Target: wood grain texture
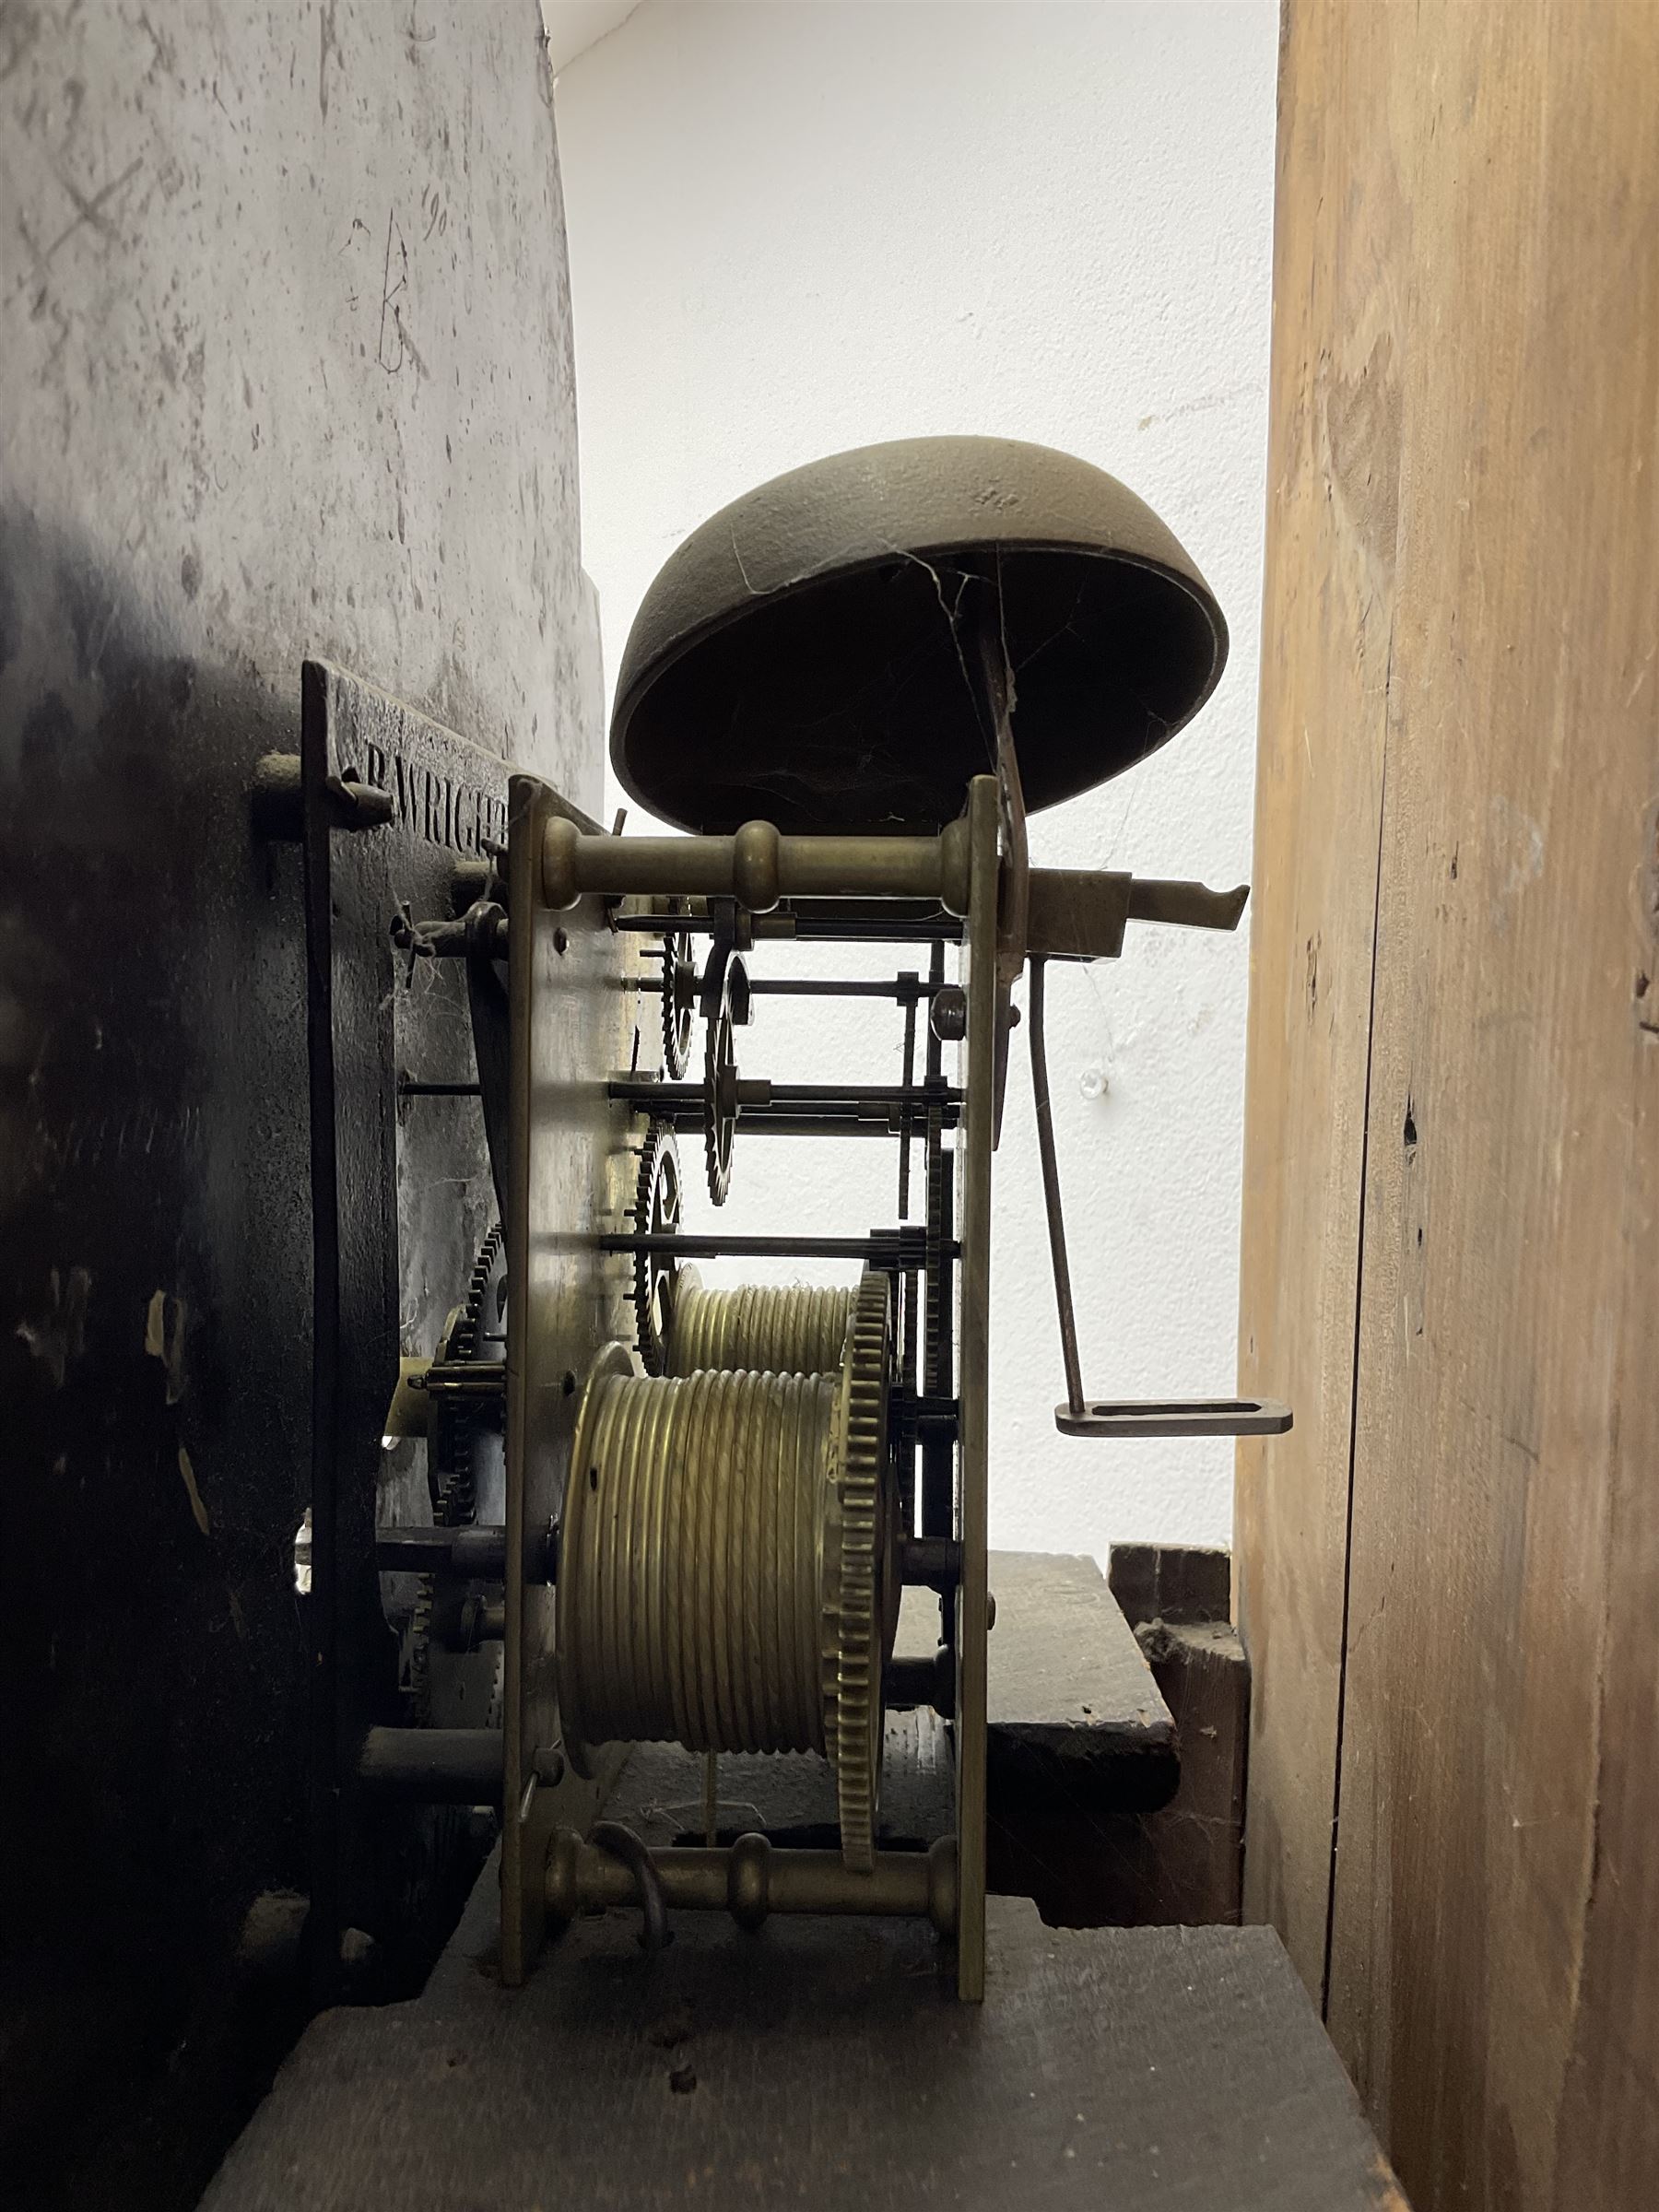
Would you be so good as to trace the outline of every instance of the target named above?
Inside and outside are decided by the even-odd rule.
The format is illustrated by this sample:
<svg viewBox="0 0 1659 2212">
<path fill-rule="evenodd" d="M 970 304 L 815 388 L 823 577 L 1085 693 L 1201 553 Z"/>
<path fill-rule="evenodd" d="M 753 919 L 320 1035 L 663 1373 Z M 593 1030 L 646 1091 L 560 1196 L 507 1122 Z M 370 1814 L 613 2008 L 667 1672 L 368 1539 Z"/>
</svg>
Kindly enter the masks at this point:
<svg viewBox="0 0 1659 2212">
<path fill-rule="evenodd" d="M 1334 2030 L 1422 2204 L 1532 2207 L 1649 2203 L 1659 2144 L 1659 1802 L 1651 1765 L 1659 1653 L 1659 1036 L 1653 1030 L 1653 831 L 1659 784 L 1659 13 L 1650 7 L 1424 9 L 1408 87 L 1415 137 L 1415 233 L 1367 1178 L 1347 1692 L 1329 2010 Z"/>
<path fill-rule="evenodd" d="M 1246 1757 L 1250 1692 L 1248 1663 L 1235 1628 L 1223 1620 L 1182 1624 L 1157 1623 L 1141 1633 L 1156 1677 L 1176 1720 L 1181 1744 L 1181 1786 L 1168 1806 L 1145 1817 L 1151 1878 L 1135 1920 L 1184 1924 L 1238 1924 L 1241 1917 Z"/>
<path fill-rule="evenodd" d="M 1289 7 L 1283 65 L 1268 623 L 1245 1313 L 1281 1329 L 1290 1371 L 1258 1377 L 1292 1399 L 1307 1451 L 1306 1374 L 1323 1421 L 1355 1371 L 1327 1302 L 1361 1256 L 1328 2019 L 1416 2203 L 1535 2212 L 1649 2204 L 1659 2150 L 1659 1829 L 1652 1755 L 1659 1707 L 1659 11 L 1652 6 L 1425 6 L 1417 10 Z M 1389 301 L 1397 513 L 1383 708 L 1381 776 L 1351 776 L 1355 813 L 1382 797 L 1373 1009 L 1341 1001 L 1324 1075 L 1285 1020 L 1291 976 L 1322 929 L 1321 1000 L 1335 932 L 1358 937 L 1357 892 L 1289 843 L 1319 833 L 1318 793 L 1354 769 L 1355 729 L 1314 724 L 1297 771 L 1282 712 L 1303 696 L 1336 700 L 1370 649 L 1324 535 L 1346 496 L 1334 446 L 1330 482 L 1288 479 L 1278 456 L 1312 389 L 1358 341 L 1332 283 L 1342 269 Z M 1240 1582 L 1256 1678 L 1247 1906 L 1277 1916 L 1308 1972 L 1321 1852 L 1298 1747 L 1330 1746 L 1331 1492 L 1341 1443 L 1325 1423 L 1326 1481 L 1297 1484 L 1298 1456 L 1241 1465 Z M 1361 1048 L 1370 1056 L 1366 1145 L 1327 1205 L 1327 1138 L 1365 1092 Z M 1279 608 L 1324 603 L 1282 667 Z M 1323 1205 L 1307 1243 L 1289 1230 Z"/>
<path fill-rule="evenodd" d="M 996 1599 L 996 1624 L 988 1647 L 988 1723 L 993 1734 L 1082 1765 L 1119 1756 L 1169 1759 L 1169 1787 L 1173 1789 L 1174 1725 L 1143 1653 L 1095 1560 L 1086 1556 L 999 1551 L 989 1554 L 990 1586 Z"/>
<path fill-rule="evenodd" d="M 1109 1584 L 1129 1627 L 1136 1631 L 1155 1620 L 1171 1625 L 1232 1621 L 1231 1556 L 1226 1547 L 1114 1543 L 1110 1551 Z"/>
<path fill-rule="evenodd" d="M 1261 1929 L 1049 1931 L 1028 1906 L 992 1901 L 986 2004 L 958 2003 L 936 1941 L 920 1923 L 777 1921 L 746 1937 L 723 1916 L 677 1914 L 674 1945 L 653 1959 L 636 1946 L 637 1914 L 615 1912 L 580 1922 L 547 1954 L 525 1989 L 504 1991 L 489 1969 L 497 1899 L 488 1869 L 450 1952 L 417 2004 L 319 2017 L 206 2196 L 208 2212 L 453 2211 L 454 2206 L 656 2208 L 678 2203 L 912 2212 L 917 2205 L 1246 2212 L 1403 2212 L 1403 2202 L 1317 2020 L 1271 1931 Z"/>
<path fill-rule="evenodd" d="M 1290 1402 L 1296 1425 L 1287 1437 L 1239 1445 L 1234 1551 L 1235 1610 L 1253 1671 L 1245 1913 L 1275 1923 L 1310 1990 L 1320 1992 L 1324 1962 L 1339 1697 L 1365 1089 L 1396 538 L 1405 280 L 1411 217 L 1385 88 L 1399 72 L 1410 35 L 1407 10 L 1288 6 L 1281 70 L 1266 570 L 1255 846 L 1241 1297 L 1240 1390 Z"/>
</svg>

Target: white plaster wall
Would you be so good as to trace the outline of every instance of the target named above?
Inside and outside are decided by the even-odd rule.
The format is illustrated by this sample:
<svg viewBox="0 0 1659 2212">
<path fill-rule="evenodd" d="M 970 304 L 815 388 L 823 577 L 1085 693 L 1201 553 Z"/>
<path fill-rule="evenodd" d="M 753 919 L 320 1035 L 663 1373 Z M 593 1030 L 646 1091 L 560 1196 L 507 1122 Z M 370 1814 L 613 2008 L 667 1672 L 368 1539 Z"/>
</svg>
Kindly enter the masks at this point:
<svg viewBox="0 0 1659 2212">
<path fill-rule="evenodd" d="M 878 439 L 957 430 L 1014 435 L 1076 452 L 1125 479 L 1167 519 L 1202 566 L 1230 618 L 1233 653 L 1218 693 L 1200 719 L 1151 762 L 1031 827 L 1033 860 L 1237 882 L 1250 873 L 1269 307 L 1277 11 L 1270 3 L 1136 5 L 648 0 L 562 70 L 556 91 L 575 320 L 585 565 L 600 588 L 607 678 L 654 571 L 700 519 L 755 483 L 815 456 Z M 1235 1371 L 1247 938 L 1138 929 L 1120 963 L 1050 971 L 1050 1053 L 1088 1390 L 1099 1396 L 1230 1391 Z M 1124 1537 L 1227 1543 L 1232 1450 L 1226 1442 L 1090 1444 L 1060 1439 L 1051 1418 L 1062 1386 L 1026 1061 L 1018 1034 L 994 1222 L 993 1542 L 1096 1553 Z M 746 1229 L 858 1230 L 895 1218 L 894 1151 L 887 1145 L 740 1138 L 729 1222 Z M 896 1009 L 764 1001 L 739 1054 L 746 1073 L 897 1079 L 900 1027 Z M 820 972 L 875 972 L 839 950 L 817 956 Z M 775 952 L 756 956 L 757 973 L 791 972 Z"/>
</svg>

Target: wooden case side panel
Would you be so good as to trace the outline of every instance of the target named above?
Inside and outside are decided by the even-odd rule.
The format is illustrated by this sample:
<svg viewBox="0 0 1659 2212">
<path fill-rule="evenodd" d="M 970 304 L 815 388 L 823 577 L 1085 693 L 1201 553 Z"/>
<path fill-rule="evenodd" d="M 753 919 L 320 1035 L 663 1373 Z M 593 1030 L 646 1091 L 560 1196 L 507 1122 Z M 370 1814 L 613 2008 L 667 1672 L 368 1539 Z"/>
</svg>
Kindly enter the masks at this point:
<svg viewBox="0 0 1659 2212">
<path fill-rule="evenodd" d="M 1647 8 L 1430 6 L 1375 99 L 1409 102 L 1416 137 L 1416 231 L 1370 1116 L 1346 1700 L 1328 2018 L 1416 2202 L 1432 2206 L 1630 2206 L 1647 2197 L 1659 2139 L 1659 1852 L 1652 1751 L 1659 1699 L 1659 1042 L 1654 1022 L 1659 636 L 1659 15 Z"/>
<path fill-rule="evenodd" d="M 1389 8 L 1288 7 L 1281 68 L 1267 537 L 1255 847 L 1241 1299 L 1240 1390 L 1288 1400 L 1296 1426 L 1282 1439 L 1240 1442 L 1237 1464 L 1233 1602 L 1253 1674 L 1245 1916 L 1273 1922 L 1317 2001 L 1324 1969 L 1339 1714 L 1355 1331 L 1374 929 L 1394 603 L 1410 197 L 1395 115 L 1380 97 L 1409 37 L 1409 17 Z"/>
</svg>

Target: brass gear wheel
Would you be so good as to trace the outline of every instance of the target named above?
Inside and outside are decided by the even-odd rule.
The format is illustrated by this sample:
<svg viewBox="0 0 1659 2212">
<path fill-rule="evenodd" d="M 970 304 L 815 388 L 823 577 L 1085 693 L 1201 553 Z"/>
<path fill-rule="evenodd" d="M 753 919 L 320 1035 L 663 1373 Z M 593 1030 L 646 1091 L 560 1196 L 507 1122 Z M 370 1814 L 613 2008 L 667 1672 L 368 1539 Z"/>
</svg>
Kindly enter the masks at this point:
<svg viewBox="0 0 1659 2212">
<path fill-rule="evenodd" d="M 723 1206 L 729 1193 L 737 1109 L 737 1069 L 734 1029 L 749 1018 L 750 994 L 747 967 L 739 955 L 728 952 L 719 972 L 714 999 L 712 970 L 704 982 L 705 1006 L 709 1006 L 705 1028 L 704 1099 L 704 1146 L 708 1187 L 712 1204 Z"/>
<path fill-rule="evenodd" d="M 672 1079 L 683 1078 L 690 1063 L 693 1027 L 697 1009 L 699 982 L 698 971 L 689 956 L 689 937 L 683 933 L 670 933 L 663 938 L 661 1012 L 665 1072 Z"/>
<path fill-rule="evenodd" d="M 651 1124 L 641 1147 L 634 1202 L 629 1211 L 636 1232 L 646 1235 L 670 1233 L 680 1227 L 682 1189 L 677 1147 L 671 1124 L 658 1119 Z M 638 1350 L 646 1373 L 661 1376 L 667 1369 L 669 1335 L 678 1278 L 677 1265 L 671 1254 L 637 1252 L 634 1256 L 633 1299 Z"/>
<path fill-rule="evenodd" d="M 885 1719 L 881 1684 L 896 1619 L 896 1588 L 889 1570 L 895 1533 L 895 1500 L 888 1447 L 888 1400 L 892 1366 L 889 1287 L 886 1277 L 866 1269 L 849 1323 L 835 1431 L 840 1460 L 831 1476 L 839 1539 L 826 1563 L 825 1604 L 822 1618 L 826 1738 L 835 1773 L 843 1863 L 853 1871 L 872 1871 Z"/>
</svg>

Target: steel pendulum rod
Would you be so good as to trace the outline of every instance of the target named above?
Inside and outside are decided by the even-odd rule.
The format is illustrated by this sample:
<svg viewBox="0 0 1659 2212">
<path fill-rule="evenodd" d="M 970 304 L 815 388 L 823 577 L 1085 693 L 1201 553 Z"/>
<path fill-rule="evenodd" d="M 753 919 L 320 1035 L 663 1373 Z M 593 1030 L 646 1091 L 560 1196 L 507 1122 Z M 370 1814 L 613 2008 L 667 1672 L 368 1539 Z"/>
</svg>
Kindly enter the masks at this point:
<svg viewBox="0 0 1659 2212">
<path fill-rule="evenodd" d="M 1048 1230 L 1066 1383 L 1068 1407 L 1073 1416 L 1083 1415 L 1084 1401 L 1049 1088 L 1044 1031 L 1044 959 L 1035 957 L 1030 962 L 1029 1030 L 1034 1100 Z"/>
<path fill-rule="evenodd" d="M 846 1259 L 882 1268 L 907 1267 L 922 1249 L 923 1236 L 920 1230 L 895 1230 L 865 1237 L 762 1236 L 732 1234 L 688 1234 L 676 1231 L 601 1235 L 594 1239 L 593 1249 L 607 1253 L 670 1255 L 683 1260 L 723 1257 Z M 947 1246 L 948 1256 L 957 1257 L 958 1246 Z"/>
<path fill-rule="evenodd" d="M 507 1571 L 507 1539 L 504 1526 L 477 1524 L 455 1527 L 418 1525 L 381 1529 L 375 1539 L 376 1564 L 380 1572 L 449 1573 L 464 1581 L 502 1582 Z M 524 1575 L 528 1582 L 551 1583 L 556 1579 L 558 1545 L 555 1531 L 550 1527 L 525 1535 Z"/>
<path fill-rule="evenodd" d="M 905 1019 L 903 1040 L 901 1088 L 908 1094 L 913 1088 L 916 1031 L 918 975 L 907 971 L 898 980 L 912 988 L 903 1000 Z M 913 1125 L 908 1108 L 902 1117 L 900 1134 L 898 1213 L 901 1220 L 908 1218 L 910 1205 L 911 1159 Z"/>
<path fill-rule="evenodd" d="M 748 986 L 751 995 L 865 998 L 890 1000 L 904 1006 L 932 995 L 939 986 L 907 972 L 892 981 L 751 978 Z M 664 988 L 662 978 L 648 976 L 638 978 L 633 986 L 643 994 L 660 994 Z"/>
<path fill-rule="evenodd" d="M 924 1112 L 935 1103 L 960 1106 L 965 1096 L 959 1087 L 932 1090 L 909 1083 L 899 1085 L 794 1085 L 740 1079 L 737 1088 L 737 1104 L 743 1108 L 783 1107 L 807 1111 L 832 1109 Z M 607 1087 L 610 1098 L 656 1112 L 702 1111 L 705 1098 L 705 1085 L 671 1083 L 653 1077 L 624 1077 L 612 1079 Z"/>
<path fill-rule="evenodd" d="M 904 1585 L 928 1587 L 942 1591 L 952 1589 L 961 1578 L 961 1544 L 954 1538 L 907 1537 L 901 1541 L 899 1551 L 899 1575 Z"/>
<path fill-rule="evenodd" d="M 943 911 L 910 919 L 872 914 L 811 915 L 776 912 L 753 916 L 753 933 L 756 942 L 774 939 L 805 942 L 893 944 L 926 943 L 944 935 L 949 942 L 961 940 L 960 922 Z M 706 935 L 715 934 L 720 925 L 706 916 L 621 915 L 615 916 L 611 926 L 618 931 L 662 935 Z"/>
<path fill-rule="evenodd" d="M 503 1737 L 500 1728 L 412 1728 L 381 1725 L 369 1728 L 356 1749 L 355 1779 L 360 1787 L 375 1794 L 426 1802 L 468 1805 L 499 1804 L 502 1791 Z"/>
<path fill-rule="evenodd" d="M 751 1106 L 743 1108 L 734 1134 L 743 1136 L 865 1137 L 890 1140 L 900 1135 L 904 1114 L 899 1108 L 879 1108 L 862 1112 L 850 1108 L 831 1108 L 807 1112 Z M 701 1131 L 705 1113 L 700 1106 L 639 1104 L 634 1110 L 672 1125 L 678 1132 Z M 962 1110 L 959 1105 L 947 1104 L 929 1109 L 929 1120 L 936 1119 L 942 1128 L 953 1130 L 959 1125 Z"/>
<path fill-rule="evenodd" d="M 745 1138 L 756 1135 L 834 1138 L 853 1137 L 891 1140 L 896 1133 L 888 1121 L 844 1112 L 808 1114 L 781 1113 L 763 1112 L 747 1112 L 737 1125 L 736 1135 Z M 680 1131 L 701 1129 L 701 1116 L 682 1112 L 665 1117 Z M 947 1125 L 955 1126 L 954 1117 Z M 953 1117 L 959 1110 L 949 1110 Z"/>
</svg>

